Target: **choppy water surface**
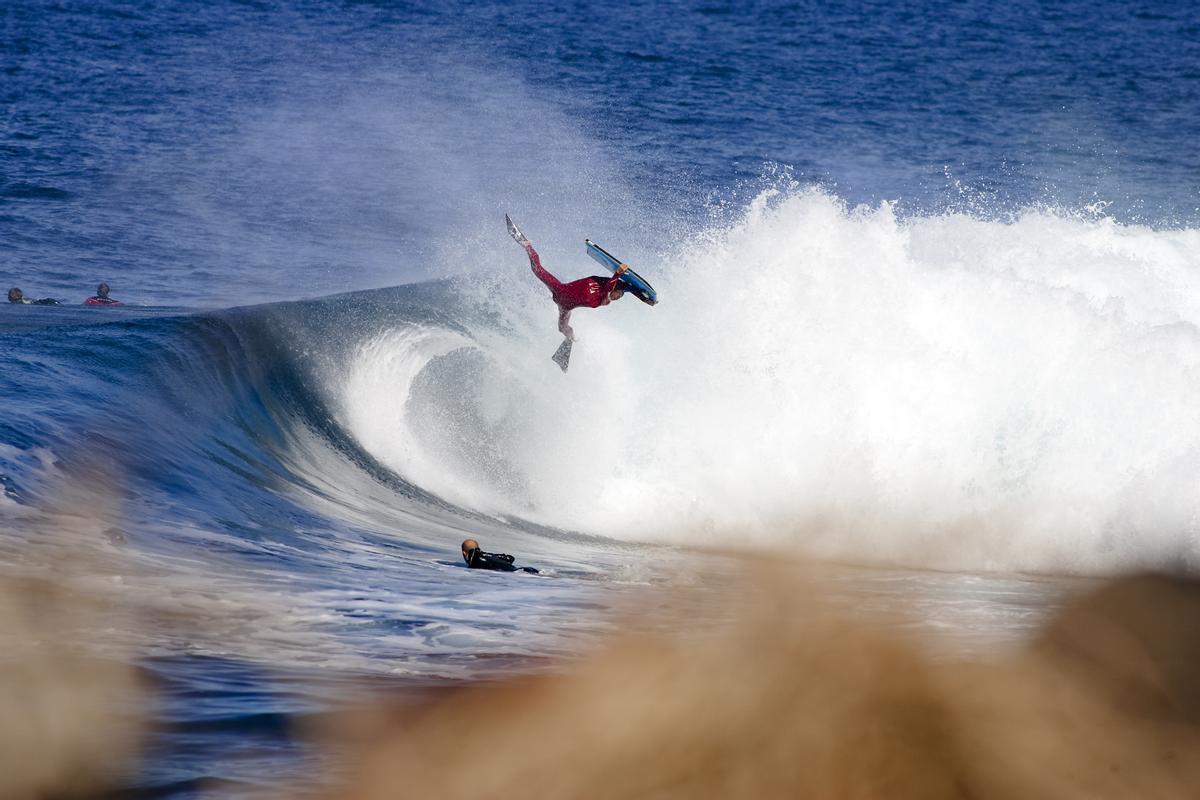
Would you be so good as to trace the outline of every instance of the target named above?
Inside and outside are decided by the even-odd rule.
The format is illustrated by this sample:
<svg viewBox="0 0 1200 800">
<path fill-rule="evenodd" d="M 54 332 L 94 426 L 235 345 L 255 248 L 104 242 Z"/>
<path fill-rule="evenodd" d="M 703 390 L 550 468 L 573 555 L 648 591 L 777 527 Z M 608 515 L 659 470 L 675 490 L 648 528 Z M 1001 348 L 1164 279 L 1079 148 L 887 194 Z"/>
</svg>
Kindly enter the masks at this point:
<svg viewBox="0 0 1200 800">
<path fill-rule="evenodd" d="M 987 653 L 1024 639 L 1076 581 L 1141 567 L 1197 566 L 1199 319 L 1194 280 L 1200 272 L 1200 26 L 1183 4 L 1056 4 L 1037 6 L 758 3 L 554 6 L 480 3 L 128 3 L 9 2 L 0 13 L 0 280 L 63 307 L 0 306 L 0 545 L 6 577 L 70 587 L 133 621 L 80 639 L 102 656 L 136 664 L 159 696 L 148 758 L 128 782 L 157 795 L 230 794 L 272 784 L 318 757 L 294 738 L 295 722 L 324 713 L 366 686 L 416 686 L 561 665 L 616 626 L 630 604 L 668 584 L 720 585 L 726 566 L 707 565 L 700 548 L 833 561 L 821 581 L 832 605 L 905 612 L 910 625 L 953 653 Z M 566 377 L 552 363 L 555 313 L 501 224 L 511 211 L 560 278 L 590 274 L 583 237 L 612 248 L 654 283 L 663 301 L 653 310 L 631 300 L 573 318 L 580 340 Z M 539 576 L 475 574 L 460 565 L 457 543 L 469 535 L 543 569 Z M 123 308 L 79 306 L 103 279 Z"/>
</svg>

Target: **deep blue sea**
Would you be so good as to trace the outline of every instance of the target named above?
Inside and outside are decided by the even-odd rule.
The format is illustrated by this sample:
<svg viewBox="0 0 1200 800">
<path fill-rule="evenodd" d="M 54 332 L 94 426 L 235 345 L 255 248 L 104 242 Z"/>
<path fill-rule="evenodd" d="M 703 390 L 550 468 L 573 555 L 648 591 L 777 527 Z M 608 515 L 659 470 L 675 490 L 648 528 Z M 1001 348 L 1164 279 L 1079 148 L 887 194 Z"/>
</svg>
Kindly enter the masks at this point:
<svg viewBox="0 0 1200 800">
<path fill-rule="evenodd" d="M 803 555 L 870 567 L 846 591 L 905 597 L 962 642 L 1018 637 L 1055 580 L 1149 566 L 1200 567 L 1200 81 L 1200 16 L 1184 2 L 679 2 L 645 3 L 6 0 L 0 4 L 0 282 L 61 306 L 0 306 L 0 563 L 5 577 L 81 587 L 134 622 L 76 635 L 82 647 L 135 666 L 153 688 L 152 733 L 140 766 L 122 784 L 152 797 L 238 796 L 320 768 L 294 727 L 370 686 L 441 684 L 561 663 L 612 626 L 606 611 L 666 579 L 694 547 Z M 595 272 L 582 243 L 588 236 L 630 263 L 659 290 L 658 307 L 626 300 L 572 317 L 579 341 L 565 376 L 548 358 L 558 344 L 555 309 L 503 227 L 507 211 L 564 281 Z M 479 574 L 461 564 L 458 542 L 469 536 L 542 569 L 540 576 Z M 82 306 L 103 280 L 122 307 Z"/>
</svg>

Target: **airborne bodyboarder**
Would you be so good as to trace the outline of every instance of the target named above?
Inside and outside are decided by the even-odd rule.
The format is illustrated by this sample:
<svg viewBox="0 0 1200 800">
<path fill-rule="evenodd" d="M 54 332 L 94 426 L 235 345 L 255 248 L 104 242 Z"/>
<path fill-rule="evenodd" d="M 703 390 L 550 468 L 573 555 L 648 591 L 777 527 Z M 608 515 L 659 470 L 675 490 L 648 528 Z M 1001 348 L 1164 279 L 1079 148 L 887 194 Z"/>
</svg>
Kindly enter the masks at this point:
<svg viewBox="0 0 1200 800">
<path fill-rule="evenodd" d="M 510 234 L 516 242 L 524 248 L 529 258 L 532 272 L 549 288 L 552 298 L 559 310 L 559 329 L 566 339 L 552 358 L 563 370 L 567 370 L 574 333 L 569 323 L 571 311 L 580 307 L 598 308 L 621 298 L 625 291 L 620 277 L 629 268 L 623 263 L 610 278 L 591 276 L 566 283 L 561 282 L 541 265 L 539 256 L 528 239 L 506 214 L 506 222 Z"/>
</svg>

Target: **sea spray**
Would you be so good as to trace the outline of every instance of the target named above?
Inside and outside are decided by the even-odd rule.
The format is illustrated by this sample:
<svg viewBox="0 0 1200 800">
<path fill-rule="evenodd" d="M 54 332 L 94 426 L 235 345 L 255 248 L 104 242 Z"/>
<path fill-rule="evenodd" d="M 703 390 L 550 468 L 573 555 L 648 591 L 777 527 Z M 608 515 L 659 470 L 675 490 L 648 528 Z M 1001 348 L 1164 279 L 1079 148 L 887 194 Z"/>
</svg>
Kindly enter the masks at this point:
<svg viewBox="0 0 1200 800">
<path fill-rule="evenodd" d="M 943 567 L 1093 572 L 1195 558 L 1199 504 L 1188 489 L 1200 473 L 1200 411 L 1191 400 L 1200 386 L 1200 303 L 1191 287 L 1200 270 L 1200 230 L 1156 230 L 1050 209 L 1031 209 L 1004 222 L 956 214 L 901 217 L 892 204 L 853 208 L 821 190 L 762 193 L 739 218 L 674 242 L 656 259 L 643 241 L 628 246 L 663 298 L 655 309 L 631 301 L 575 314 L 579 356 L 568 377 L 552 373 L 553 308 L 514 251 L 514 280 L 505 286 L 505 326 L 475 325 L 476 344 L 485 359 L 471 386 L 494 407 L 467 420 L 409 420 L 406 425 L 476 425 L 478 436 L 504 446 L 488 459 L 520 475 L 497 494 L 486 471 L 439 478 L 456 502 L 610 537 L 699 541 L 710 545 L 787 544 L 819 555 Z M 373 430 L 363 446 L 403 473 L 408 427 Z M 459 456 L 469 455 L 471 436 L 458 432 Z M 563 279 L 579 277 L 550 262 Z"/>
</svg>

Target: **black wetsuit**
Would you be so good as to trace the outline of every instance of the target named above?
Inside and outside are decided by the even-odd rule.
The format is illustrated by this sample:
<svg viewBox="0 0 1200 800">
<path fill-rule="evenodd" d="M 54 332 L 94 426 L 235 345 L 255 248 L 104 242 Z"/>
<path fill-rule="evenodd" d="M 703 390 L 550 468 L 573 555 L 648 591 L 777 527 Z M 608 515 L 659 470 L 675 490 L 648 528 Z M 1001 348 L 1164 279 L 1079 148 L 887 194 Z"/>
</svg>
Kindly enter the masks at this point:
<svg viewBox="0 0 1200 800">
<path fill-rule="evenodd" d="M 522 571 L 533 573 L 539 572 L 535 568 L 527 567 L 518 567 L 513 564 L 515 557 L 509 554 L 487 553 L 478 548 L 470 549 L 467 561 L 468 567 L 474 569 L 484 569 L 509 572 Z"/>
<path fill-rule="evenodd" d="M 45 298 L 33 300 L 27 298 L 23 298 L 20 300 L 9 300 L 10 303 L 18 304 L 39 305 L 60 305 L 60 301 L 52 298 Z"/>
</svg>

